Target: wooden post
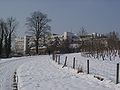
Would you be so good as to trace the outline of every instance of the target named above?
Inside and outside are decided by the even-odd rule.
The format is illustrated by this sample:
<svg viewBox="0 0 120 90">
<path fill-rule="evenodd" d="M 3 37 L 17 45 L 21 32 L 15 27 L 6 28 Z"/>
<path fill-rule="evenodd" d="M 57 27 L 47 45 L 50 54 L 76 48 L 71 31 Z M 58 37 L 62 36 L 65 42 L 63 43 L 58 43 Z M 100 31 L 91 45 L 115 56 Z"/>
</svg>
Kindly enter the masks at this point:
<svg viewBox="0 0 120 90">
<path fill-rule="evenodd" d="M 87 74 L 89 74 L 89 60 L 87 60 Z"/>
<path fill-rule="evenodd" d="M 67 57 L 66 55 L 65 60 L 64 66 L 67 66 Z"/>
<path fill-rule="evenodd" d="M 73 69 L 75 69 L 75 56 L 73 59 Z"/>
<path fill-rule="evenodd" d="M 58 60 L 58 64 L 60 64 L 60 56 L 59 54 Z"/>
<path fill-rule="evenodd" d="M 67 66 L 67 57 L 66 55 L 64 64 L 62 68 L 66 66 Z"/>
<path fill-rule="evenodd" d="M 117 63 L 116 75 L 116 84 L 120 83 L 119 82 L 119 63 Z"/>
</svg>

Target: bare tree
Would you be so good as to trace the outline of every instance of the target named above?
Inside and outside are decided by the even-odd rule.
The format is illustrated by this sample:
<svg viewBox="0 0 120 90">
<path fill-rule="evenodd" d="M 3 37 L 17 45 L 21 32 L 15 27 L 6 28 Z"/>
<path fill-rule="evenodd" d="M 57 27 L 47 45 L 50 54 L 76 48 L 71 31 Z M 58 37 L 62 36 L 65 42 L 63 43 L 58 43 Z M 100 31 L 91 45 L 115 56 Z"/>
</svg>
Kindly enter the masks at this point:
<svg viewBox="0 0 120 90">
<path fill-rule="evenodd" d="M 78 36 L 81 38 L 86 36 L 87 34 L 87 30 L 83 27 L 81 27 L 79 33 L 78 31 Z"/>
<path fill-rule="evenodd" d="M 38 54 L 39 41 L 40 39 L 44 41 L 45 44 L 45 38 L 47 34 L 48 33 L 45 33 L 50 31 L 50 25 L 49 27 L 48 22 L 52 21 L 49 19 L 48 20 L 47 14 L 43 14 L 43 13 L 39 11 L 36 11 L 32 13 L 30 17 L 27 17 L 27 21 L 26 19 L 27 23 L 26 24 L 28 27 L 29 31 L 28 32 L 32 34 L 35 38 L 35 41 L 34 39 L 36 46 L 35 44 L 36 48 L 36 54 Z"/>
<path fill-rule="evenodd" d="M 1 56 L 3 47 L 3 43 L 4 33 L 4 24 L 5 24 L 3 19 L 0 19 L 0 58 Z"/>
<path fill-rule="evenodd" d="M 15 18 L 11 17 L 9 17 L 8 19 L 7 17 L 5 28 L 4 37 L 5 35 L 5 41 L 4 39 L 5 43 L 5 52 L 7 57 L 9 57 L 9 56 L 11 52 L 11 46 L 12 36 L 14 33 L 18 23 L 17 22 Z"/>
<path fill-rule="evenodd" d="M 83 27 L 81 27 L 80 30 L 77 35 L 78 35 L 78 37 L 81 43 L 80 48 L 82 51 L 86 51 L 84 50 L 87 49 L 86 43 L 84 42 L 84 38 L 88 37 L 87 36 L 87 30 Z"/>
</svg>

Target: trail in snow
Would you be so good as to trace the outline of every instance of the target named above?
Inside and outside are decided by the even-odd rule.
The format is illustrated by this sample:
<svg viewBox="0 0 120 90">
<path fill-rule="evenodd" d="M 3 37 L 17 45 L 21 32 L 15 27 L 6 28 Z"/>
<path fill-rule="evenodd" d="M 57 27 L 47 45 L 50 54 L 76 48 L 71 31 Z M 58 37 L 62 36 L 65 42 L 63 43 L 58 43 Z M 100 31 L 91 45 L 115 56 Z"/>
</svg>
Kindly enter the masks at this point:
<svg viewBox="0 0 120 90">
<path fill-rule="evenodd" d="M 100 81 L 99 81 L 91 76 L 82 74 L 80 75 L 70 71 L 72 70 L 67 68 L 62 68 L 59 66 L 55 64 L 51 61 L 50 60 L 49 56 L 37 56 L 32 58 L 33 60 L 29 62 L 27 62 L 20 66 L 18 70 L 17 71 L 19 83 L 18 81 L 18 89 L 21 90 L 89 90 L 112 90 L 116 89 L 114 87 L 110 85 L 106 85 Z"/>
<path fill-rule="evenodd" d="M 24 57 L 20 58 L 16 58 L 12 59 L 14 58 L 10 59 L 2 60 L 0 62 L 0 90 L 13 90 L 12 86 L 13 82 L 13 78 L 14 72 L 19 66 L 25 62 L 29 61 L 29 58 L 31 57 Z"/>
</svg>

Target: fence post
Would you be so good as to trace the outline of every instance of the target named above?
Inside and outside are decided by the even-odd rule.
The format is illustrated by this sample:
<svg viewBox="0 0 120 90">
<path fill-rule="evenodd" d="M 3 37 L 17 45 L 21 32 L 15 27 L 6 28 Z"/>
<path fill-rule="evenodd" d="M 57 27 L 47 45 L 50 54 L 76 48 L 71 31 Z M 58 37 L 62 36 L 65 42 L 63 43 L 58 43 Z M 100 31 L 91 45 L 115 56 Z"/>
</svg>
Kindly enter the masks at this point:
<svg viewBox="0 0 120 90">
<path fill-rule="evenodd" d="M 64 64 L 62 68 L 66 66 L 67 66 L 67 57 L 66 55 Z"/>
<path fill-rule="evenodd" d="M 13 90 L 18 90 L 18 79 L 16 71 L 14 72 L 13 81 Z"/>
<path fill-rule="evenodd" d="M 60 64 L 60 54 L 58 57 L 58 64 Z"/>
<path fill-rule="evenodd" d="M 87 60 L 87 74 L 89 74 L 89 60 Z"/>
<path fill-rule="evenodd" d="M 117 67 L 116 74 L 116 84 L 120 83 L 119 82 L 119 63 L 117 63 Z"/>
<path fill-rule="evenodd" d="M 73 59 L 73 69 L 75 69 L 75 56 Z"/>
<path fill-rule="evenodd" d="M 57 61 L 57 54 L 56 56 L 56 63 Z"/>
</svg>

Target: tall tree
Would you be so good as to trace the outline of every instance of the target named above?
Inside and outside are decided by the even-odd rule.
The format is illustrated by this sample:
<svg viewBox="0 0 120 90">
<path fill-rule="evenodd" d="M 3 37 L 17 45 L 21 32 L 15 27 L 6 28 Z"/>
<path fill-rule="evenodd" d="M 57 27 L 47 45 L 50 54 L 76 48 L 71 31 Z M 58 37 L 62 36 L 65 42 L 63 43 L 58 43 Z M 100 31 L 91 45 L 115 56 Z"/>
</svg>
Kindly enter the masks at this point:
<svg viewBox="0 0 120 90">
<path fill-rule="evenodd" d="M 18 24 L 15 18 L 11 17 L 9 17 L 8 19 L 7 17 L 6 23 L 4 35 L 5 37 L 5 52 L 7 57 L 9 57 L 9 56 L 11 52 L 11 46 L 12 36 L 14 35 L 16 28 Z"/>
<path fill-rule="evenodd" d="M 5 24 L 3 19 L 0 19 L 0 57 L 1 57 L 3 45 L 4 32 L 4 24 Z"/>
<path fill-rule="evenodd" d="M 34 42 L 35 41 L 36 50 L 36 54 L 38 54 L 39 41 L 40 39 L 44 41 L 45 44 L 45 38 L 48 33 L 50 30 L 50 26 L 48 24 L 49 21 L 50 23 L 51 19 L 48 19 L 47 14 L 43 14 L 43 13 L 39 11 L 36 11 L 32 13 L 30 17 L 27 17 L 26 21 L 27 23 L 26 24 L 28 27 L 29 31 L 28 32 L 32 34 L 35 38 Z"/>
</svg>

